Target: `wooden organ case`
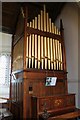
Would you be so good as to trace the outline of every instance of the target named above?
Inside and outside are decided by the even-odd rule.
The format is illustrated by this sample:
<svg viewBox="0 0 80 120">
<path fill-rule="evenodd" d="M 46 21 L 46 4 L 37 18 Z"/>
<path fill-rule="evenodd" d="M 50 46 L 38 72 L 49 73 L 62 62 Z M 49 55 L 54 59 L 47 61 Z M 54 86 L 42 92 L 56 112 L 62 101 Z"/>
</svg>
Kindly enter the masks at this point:
<svg viewBox="0 0 80 120">
<path fill-rule="evenodd" d="M 75 95 L 73 94 L 68 94 L 67 85 L 67 79 L 66 62 L 65 51 L 63 34 L 63 30 L 62 21 L 60 21 L 60 30 L 56 27 L 49 16 L 48 12 L 46 12 L 46 9 L 45 4 L 42 10 L 40 10 L 36 17 L 32 18 L 32 20 L 29 19 L 29 15 L 31 15 L 29 11 L 32 6 L 28 5 L 24 5 L 21 9 L 16 26 L 16 30 L 13 36 L 12 49 L 12 67 L 11 72 L 12 70 L 11 77 L 11 81 L 10 88 L 11 86 L 10 96 L 12 100 L 11 107 L 11 111 L 13 114 L 15 119 L 19 120 L 36 119 L 48 119 L 50 120 L 58 118 L 74 118 L 79 116 L 80 115 L 80 111 L 75 107 Z M 57 85 L 51 86 L 46 86 L 45 84 L 47 76 L 48 77 L 57 77 L 56 84 Z M 63 117 L 66 115 L 67 113 L 67 117 Z M 31 12 L 34 14 L 34 11 Z M 61 117 L 59 116 L 64 115 Z"/>
</svg>

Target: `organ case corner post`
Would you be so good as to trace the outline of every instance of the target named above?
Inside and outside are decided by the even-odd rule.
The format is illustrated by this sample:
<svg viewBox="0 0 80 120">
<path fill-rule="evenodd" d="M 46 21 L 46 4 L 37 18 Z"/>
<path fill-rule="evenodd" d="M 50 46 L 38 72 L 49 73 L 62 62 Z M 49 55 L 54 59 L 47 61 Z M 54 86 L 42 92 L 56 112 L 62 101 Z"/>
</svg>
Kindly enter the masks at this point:
<svg viewBox="0 0 80 120">
<path fill-rule="evenodd" d="M 29 114 L 28 116 L 28 106 L 29 108 L 28 104 L 29 106 L 28 101 L 28 82 L 26 78 L 27 77 L 27 73 L 25 72 L 26 68 L 26 64 L 27 64 L 26 60 L 26 56 L 27 42 L 27 36 L 28 38 L 27 34 L 27 30 L 28 16 L 28 8 L 26 5 L 24 8 L 24 17 L 25 15 L 24 20 L 24 33 L 23 46 L 24 46 L 23 53 L 23 119 L 24 119 L 28 118 Z M 31 58 L 29 58 L 29 64 L 31 64 Z M 30 38 L 31 40 L 31 35 Z M 31 24 L 31 23 L 30 22 L 30 24 Z M 30 55 L 30 57 L 31 57 L 31 56 Z M 25 106 L 26 106 L 26 107 L 25 108 Z"/>
<path fill-rule="evenodd" d="M 63 52 L 62 56 L 63 62 L 62 61 L 62 66 L 65 72 L 66 70 L 67 72 L 66 65 L 66 54 L 65 49 L 64 36 L 64 30 L 63 26 L 62 19 L 60 19 L 60 29 L 62 42 L 62 54 Z"/>
<path fill-rule="evenodd" d="M 65 44 L 64 41 L 64 30 L 63 26 L 62 19 L 60 19 L 60 29 L 62 42 L 62 61 L 63 59 L 61 67 L 63 67 L 63 69 L 66 73 L 67 72 L 66 59 Z M 68 93 L 68 89 L 67 76 L 66 77 L 65 84 L 66 88 L 65 92 Z"/>
</svg>

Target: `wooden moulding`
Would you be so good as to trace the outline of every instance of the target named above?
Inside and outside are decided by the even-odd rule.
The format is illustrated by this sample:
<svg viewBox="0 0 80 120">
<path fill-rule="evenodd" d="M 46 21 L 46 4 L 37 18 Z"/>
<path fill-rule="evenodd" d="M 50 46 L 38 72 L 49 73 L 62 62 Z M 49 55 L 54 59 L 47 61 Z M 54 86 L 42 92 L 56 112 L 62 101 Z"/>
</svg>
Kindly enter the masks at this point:
<svg viewBox="0 0 80 120">
<path fill-rule="evenodd" d="M 52 33 L 46 32 L 36 29 L 29 27 L 27 27 L 26 30 L 28 34 L 36 34 L 41 36 L 48 37 L 59 40 L 61 42 L 62 37 L 59 35 L 57 35 Z"/>
<path fill-rule="evenodd" d="M 75 109 L 74 111 L 60 115 L 49 118 L 48 120 L 57 120 L 55 119 L 64 120 L 69 120 L 67 119 L 71 120 L 69 119 L 73 120 L 73 118 L 75 118 L 80 117 L 80 109 Z"/>
<path fill-rule="evenodd" d="M 63 114 L 63 115 L 67 113 L 75 111 L 75 94 L 66 94 L 62 95 L 58 95 L 50 96 L 37 97 L 33 96 L 32 99 L 32 113 L 35 113 L 35 115 L 31 114 L 34 116 L 32 117 L 38 117 L 43 115 L 45 109 L 48 111 L 46 112 L 50 114 L 49 115 L 50 119 L 52 117 L 53 118 L 57 118 L 57 116 L 59 116 Z M 67 118 L 69 118 L 68 115 Z M 36 109 L 36 111 L 34 110 Z M 34 108 L 35 106 L 35 109 Z"/>
</svg>

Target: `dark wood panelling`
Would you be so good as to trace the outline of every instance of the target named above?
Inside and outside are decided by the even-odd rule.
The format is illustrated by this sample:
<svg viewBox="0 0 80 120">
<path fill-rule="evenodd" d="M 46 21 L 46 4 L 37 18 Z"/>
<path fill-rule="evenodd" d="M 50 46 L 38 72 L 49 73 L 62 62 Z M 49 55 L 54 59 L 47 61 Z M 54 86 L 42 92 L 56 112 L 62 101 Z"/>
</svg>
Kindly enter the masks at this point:
<svg viewBox="0 0 80 120">
<path fill-rule="evenodd" d="M 67 93 L 66 90 L 66 86 L 65 81 L 66 83 L 66 75 L 68 74 L 62 71 L 58 72 L 60 71 L 54 71 L 56 72 L 51 71 L 47 71 L 47 72 L 46 74 L 46 70 L 31 70 L 27 69 L 29 70 L 24 70 L 20 72 L 21 71 L 17 72 L 17 71 L 12 73 L 15 75 L 16 79 L 13 79 L 12 84 L 12 97 L 13 101 L 12 105 L 13 107 L 17 105 L 17 109 L 16 107 L 17 112 L 16 113 L 20 112 L 19 113 L 22 111 L 22 107 L 19 107 L 22 105 L 23 101 L 23 83 L 24 79 L 27 81 L 28 85 L 27 90 L 26 88 L 28 96 L 28 100 L 27 102 L 29 107 L 28 110 L 29 111 L 28 116 L 30 119 L 31 115 L 31 97 L 33 96 L 37 96 L 38 98 L 38 96 L 42 97 L 47 96 L 45 97 L 55 95 L 62 94 L 62 95 Z M 45 85 L 45 81 L 46 77 L 52 77 L 50 76 L 55 76 L 59 79 L 57 79 L 57 84 L 55 86 L 51 87 L 48 86 L 47 88 Z M 23 74 L 25 71 L 27 75 L 25 79 L 24 77 L 22 80 Z M 14 115 L 14 112 L 12 112 L 13 113 Z M 13 109 L 11 110 L 13 111 Z"/>
<path fill-rule="evenodd" d="M 13 99 L 12 102 L 11 107 L 11 111 L 13 114 L 14 119 L 19 120 L 17 119 L 22 119 L 23 114 L 22 116 L 23 112 L 22 113 L 23 102 L 23 77 L 22 79 L 23 73 L 19 73 L 21 72 L 14 74 L 16 79 L 13 78 L 12 83 L 12 92 L 11 90 L 12 93 L 11 98 Z"/>
<path fill-rule="evenodd" d="M 22 13 L 20 13 L 16 24 L 16 30 L 14 34 L 15 34 L 14 37 L 14 44 L 17 40 L 17 38 L 18 40 L 23 33 L 24 29 L 24 19 Z"/>
<path fill-rule="evenodd" d="M 75 95 L 73 94 L 67 94 L 69 95 L 66 94 L 64 95 L 56 95 L 52 96 L 40 97 L 32 97 L 32 113 L 36 113 L 34 114 L 32 114 L 32 118 L 37 118 L 38 120 L 39 116 L 41 116 L 45 109 L 46 111 L 47 109 L 47 111 L 49 114 L 50 112 L 49 117 L 51 117 L 53 113 L 54 117 L 58 111 L 59 112 L 62 111 L 61 113 L 57 113 L 60 114 L 65 113 L 66 110 L 71 110 L 72 112 L 75 108 Z M 68 105 L 67 102 L 67 101 L 70 101 Z M 73 99 L 72 100 L 72 101 L 69 100 Z"/>
</svg>

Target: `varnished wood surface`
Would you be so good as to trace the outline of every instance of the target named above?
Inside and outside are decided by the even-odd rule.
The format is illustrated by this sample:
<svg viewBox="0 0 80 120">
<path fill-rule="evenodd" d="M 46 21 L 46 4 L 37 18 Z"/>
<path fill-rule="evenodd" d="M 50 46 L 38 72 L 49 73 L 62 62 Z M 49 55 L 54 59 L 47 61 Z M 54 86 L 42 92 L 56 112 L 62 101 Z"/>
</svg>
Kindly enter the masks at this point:
<svg viewBox="0 0 80 120">
<path fill-rule="evenodd" d="M 55 34 L 47 32 L 44 32 L 40 30 L 28 27 L 26 29 L 28 34 L 35 34 L 40 35 L 46 37 L 44 36 L 49 37 L 54 39 L 58 39 L 61 43 L 61 39 L 62 39 L 60 35 Z"/>
<path fill-rule="evenodd" d="M 16 117 L 16 118 L 20 117 L 18 118 L 21 119 L 20 113 L 22 113 L 20 112 L 24 110 L 22 108 L 21 104 L 22 106 L 23 96 L 23 83 L 24 79 L 25 79 L 25 82 L 26 80 L 25 85 L 26 83 L 26 81 L 28 86 L 24 88 L 26 90 L 27 88 L 27 90 L 28 100 L 24 99 L 27 101 L 25 101 L 29 106 L 28 110 L 30 111 L 28 114 L 29 119 L 31 117 L 31 96 L 38 96 L 36 97 L 40 96 L 39 97 L 54 95 L 55 96 L 60 94 L 60 95 L 64 96 L 64 94 L 67 94 L 66 89 L 65 83 L 66 79 L 66 77 L 67 73 L 63 71 L 57 71 L 53 72 L 55 71 L 38 70 L 30 69 L 32 70 L 28 69 L 25 69 L 27 70 L 21 70 L 13 72 L 14 76 L 15 74 L 16 79 L 12 80 L 15 82 L 12 82 L 12 95 L 13 99 L 12 108 L 11 107 L 12 111 L 12 112 Z M 57 85 L 53 87 L 46 87 L 45 84 L 45 80 L 47 76 L 55 76 L 53 75 L 57 76 L 58 80 L 57 78 Z M 26 78 L 24 78 L 23 79 L 23 75 L 24 71 L 26 74 Z M 31 91 L 30 89 L 31 87 Z M 15 112 L 14 110 L 15 108 Z"/>
<path fill-rule="evenodd" d="M 63 34 L 59 36 L 59 35 L 46 32 L 46 31 L 44 32 L 37 29 L 32 29 L 34 28 L 27 27 L 28 19 L 29 9 L 26 9 L 29 6 L 25 7 L 24 13 L 23 13 L 25 17 L 22 16 L 22 14 L 20 14 L 16 25 L 16 29 L 14 38 L 13 43 L 14 41 L 12 50 L 13 52 L 12 56 L 13 60 L 12 67 L 13 65 L 12 71 L 15 71 L 11 73 L 14 75 L 12 76 L 14 76 L 11 83 L 12 88 L 11 97 L 13 99 L 11 107 L 11 110 L 16 120 L 24 120 L 33 119 L 33 114 L 35 118 L 39 118 L 39 115 L 42 114 L 42 113 L 44 109 L 43 105 L 46 100 L 47 108 L 48 112 L 53 113 L 57 116 L 61 114 L 67 113 L 70 112 L 75 109 L 75 95 L 68 95 L 67 82 L 67 76 L 65 58 L 65 51 L 62 57 L 64 60 L 63 59 L 59 62 L 62 62 L 63 66 L 64 69 L 60 69 L 60 72 L 59 69 L 53 70 L 55 69 L 46 70 L 48 69 L 42 70 L 40 67 L 39 71 L 36 66 L 35 69 L 31 69 L 31 67 L 28 68 L 30 69 L 26 69 L 26 51 L 27 47 L 26 42 L 27 35 L 32 34 L 36 34 L 44 37 L 48 37 L 52 39 L 58 39 L 61 43 L 62 49 L 64 52 L 64 43 L 62 37 L 63 37 Z M 48 88 L 45 84 L 47 76 L 48 77 L 57 77 L 57 81 L 55 86 L 48 86 Z M 22 57 L 22 61 L 20 64 L 19 61 L 15 58 L 18 58 L 19 54 L 20 52 Z M 36 101 L 31 101 L 31 99 L 34 95 L 37 99 L 38 97 L 38 102 Z M 57 47 L 59 47 L 57 42 L 56 41 L 56 53 L 54 54 L 57 54 L 58 49 Z M 14 57 L 15 59 L 17 63 L 13 64 L 14 62 Z M 23 39 L 21 36 L 23 32 L 24 36 Z M 52 96 L 52 98 L 51 98 L 47 96 Z M 53 120 L 53 115 L 51 117 Z M 76 114 L 75 112 L 76 116 L 79 116 Z M 46 63 L 45 61 L 44 66 Z M 21 40 L 21 42 L 19 41 Z M 70 115 L 72 115 L 71 113 Z M 62 42 L 61 40 L 62 39 Z M 20 42 L 20 45 L 19 43 Z M 46 56 L 45 57 L 46 59 Z M 17 71 L 18 70 L 20 71 Z"/>
<path fill-rule="evenodd" d="M 58 119 L 59 120 L 63 119 L 64 120 L 71 119 L 75 118 L 80 117 L 80 109 L 75 109 L 73 112 L 67 113 L 60 115 L 49 118 L 48 120 L 54 120 Z"/>
<path fill-rule="evenodd" d="M 43 114 L 45 109 L 46 110 L 48 111 L 46 112 L 50 114 L 50 116 L 55 116 L 66 113 L 66 112 L 70 112 L 75 110 L 75 95 L 73 94 L 71 94 L 59 95 L 61 94 L 57 95 L 49 96 L 44 97 L 46 96 L 40 97 L 32 97 L 32 116 L 33 118 L 37 118 Z"/>
</svg>

